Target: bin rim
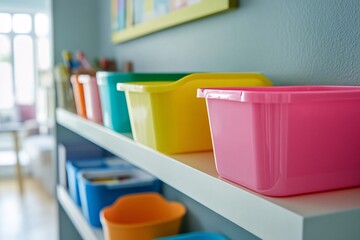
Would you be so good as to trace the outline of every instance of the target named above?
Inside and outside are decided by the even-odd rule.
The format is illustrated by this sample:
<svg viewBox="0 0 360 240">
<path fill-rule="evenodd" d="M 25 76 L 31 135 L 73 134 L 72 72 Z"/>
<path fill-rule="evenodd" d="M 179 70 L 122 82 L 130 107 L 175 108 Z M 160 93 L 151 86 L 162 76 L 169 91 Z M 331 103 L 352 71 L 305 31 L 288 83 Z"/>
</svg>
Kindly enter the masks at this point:
<svg viewBox="0 0 360 240">
<path fill-rule="evenodd" d="M 199 88 L 197 92 L 197 98 L 215 99 L 219 99 L 233 101 L 255 103 L 290 103 L 305 102 L 328 101 L 351 100 L 360 99 L 360 86 L 351 86 L 329 85 L 316 85 L 308 86 L 301 85 L 297 86 L 276 86 L 254 87 L 241 87 L 219 88 Z"/>
<path fill-rule="evenodd" d="M 138 187 L 150 185 L 159 180 L 158 179 L 146 172 L 136 168 L 132 166 L 125 166 L 121 168 L 102 168 L 82 169 L 78 171 L 77 176 L 80 182 L 82 182 L 86 185 L 98 186 L 102 186 L 106 187 L 110 189 L 125 188 L 134 187 Z M 111 183 L 94 183 L 88 179 L 89 176 L 93 176 L 101 178 L 102 177 L 108 177 L 109 175 L 112 176 L 131 175 L 133 178 L 128 181 Z"/>
<path fill-rule="evenodd" d="M 103 79 L 105 78 L 110 79 L 116 78 L 118 76 L 135 76 L 139 77 L 140 76 L 144 76 L 149 77 L 149 75 L 152 76 L 154 76 L 154 79 L 152 80 L 156 80 L 158 74 L 159 75 L 183 75 L 185 76 L 191 74 L 190 72 L 112 72 L 102 71 L 98 71 L 96 75 L 98 85 L 104 85 L 108 84 L 108 80 Z M 125 81 L 123 82 L 127 82 L 129 81 Z M 170 80 L 173 81 L 175 80 Z"/>
<path fill-rule="evenodd" d="M 228 79 L 226 80 L 233 79 L 252 80 L 261 81 L 265 85 L 272 85 L 271 81 L 263 75 L 259 73 L 194 73 L 186 76 L 178 80 L 174 81 L 144 82 L 140 82 L 118 83 L 117 86 L 118 91 L 143 92 L 151 93 L 166 92 L 175 90 L 191 81 L 198 80 L 204 80 L 208 81 L 211 80 Z"/>
<path fill-rule="evenodd" d="M 127 229 L 140 228 L 159 225 L 164 223 L 176 221 L 181 220 L 182 217 L 184 217 L 187 211 L 186 207 L 181 203 L 176 201 L 169 201 L 162 196 L 158 193 L 154 192 L 146 192 L 144 193 L 140 193 L 130 194 L 120 197 L 111 205 L 103 208 L 100 213 L 101 217 L 101 221 L 103 225 L 105 224 L 115 226 L 118 228 Z M 107 211 L 111 211 L 112 208 L 114 208 L 124 200 L 121 199 L 128 198 L 134 196 L 138 196 L 143 195 L 151 195 L 160 197 L 163 202 L 169 206 L 173 206 L 178 207 L 180 211 L 179 212 L 178 214 L 168 218 L 145 222 L 130 224 L 119 223 L 117 222 L 111 221 L 105 218 L 105 212 Z"/>
<path fill-rule="evenodd" d="M 79 76 L 78 74 L 78 79 L 79 83 L 84 84 L 91 83 L 89 82 L 95 81 L 96 83 L 96 77 L 88 74 L 80 74 Z"/>
<path fill-rule="evenodd" d="M 70 77 L 70 81 L 72 85 L 78 84 L 82 84 L 78 81 L 78 75 L 71 75 Z"/>
<path fill-rule="evenodd" d="M 78 169 L 85 168 L 89 166 L 93 166 L 97 165 L 98 166 L 102 166 L 104 163 L 104 158 L 95 158 L 91 159 L 74 159 L 76 160 L 69 159 L 67 160 L 66 165 L 67 166 L 74 167 L 72 168 Z"/>
<path fill-rule="evenodd" d="M 165 223 L 181 220 L 181 219 L 186 213 L 186 209 L 183 204 L 182 204 L 178 202 L 169 202 L 169 205 L 176 206 L 180 207 L 181 209 L 181 214 L 180 212 L 177 216 L 173 216 L 170 218 L 157 220 L 155 221 L 144 222 L 140 223 L 128 224 L 119 223 L 111 221 L 107 219 L 104 219 L 105 220 L 107 225 L 111 225 L 117 227 L 117 228 L 128 229 L 137 228 L 154 226 L 159 225 Z M 101 212 L 102 216 L 105 218 L 104 213 L 104 211 L 111 207 L 104 207 Z"/>
</svg>

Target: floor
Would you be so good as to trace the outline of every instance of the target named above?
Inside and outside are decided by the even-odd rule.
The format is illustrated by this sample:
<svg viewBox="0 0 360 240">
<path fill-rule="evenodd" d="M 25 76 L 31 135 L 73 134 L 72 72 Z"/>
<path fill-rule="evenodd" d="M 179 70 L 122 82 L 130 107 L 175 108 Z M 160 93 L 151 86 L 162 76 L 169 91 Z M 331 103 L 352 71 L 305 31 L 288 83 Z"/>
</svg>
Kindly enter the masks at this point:
<svg viewBox="0 0 360 240">
<path fill-rule="evenodd" d="M 18 187 L 15 177 L 8 179 L 0 179 L 0 239 L 9 240 L 57 240 L 57 225 L 56 202 L 54 197 L 44 190 L 42 186 L 37 181 L 30 178 L 26 178 L 25 183 L 25 190 L 22 196 L 19 192 Z"/>
<path fill-rule="evenodd" d="M 0 148 L 0 181 L 3 177 L 7 178 L 11 177 L 16 176 L 15 165 L 16 161 L 16 157 L 14 151 L 11 149 L 5 149 L 5 150 Z M 25 151 L 20 151 L 19 156 L 22 169 L 24 175 L 29 174 L 29 158 L 26 153 L 23 152 Z"/>
</svg>

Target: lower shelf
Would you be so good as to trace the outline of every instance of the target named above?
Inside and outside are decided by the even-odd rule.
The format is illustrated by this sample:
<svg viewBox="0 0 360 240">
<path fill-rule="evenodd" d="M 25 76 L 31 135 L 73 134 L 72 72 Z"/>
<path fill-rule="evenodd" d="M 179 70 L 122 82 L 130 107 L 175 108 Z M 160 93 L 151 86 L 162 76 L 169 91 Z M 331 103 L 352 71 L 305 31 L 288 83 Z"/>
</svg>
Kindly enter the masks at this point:
<svg viewBox="0 0 360 240">
<path fill-rule="evenodd" d="M 102 229 L 98 228 L 91 227 L 86 220 L 83 215 L 80 208 L 75 204 L 67 191 L 64 187 L 58 185 L 57 190 L 57 197 L 59 202 L 78 231 L 81 236 L 84 240 L 104 240 L 104 237 Z"/>
</svg>

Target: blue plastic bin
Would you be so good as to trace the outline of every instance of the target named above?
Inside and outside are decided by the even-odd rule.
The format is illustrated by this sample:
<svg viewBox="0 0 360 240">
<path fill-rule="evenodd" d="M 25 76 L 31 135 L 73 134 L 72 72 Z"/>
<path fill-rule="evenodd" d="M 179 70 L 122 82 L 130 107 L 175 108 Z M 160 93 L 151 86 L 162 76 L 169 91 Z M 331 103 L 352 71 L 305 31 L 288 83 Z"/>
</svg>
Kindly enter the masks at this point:
<svg viewBox="0 0 360 240">
<path fill-rule="evenodd" d="M 192 232 L 194 233 L 179 234 L 181 235 L 172 236 L 168 237 L 154 239 L 157 240 L 229 240 L 229 239 L 222 235 L 214 233 L 206 232 Z"/>
<path fill-rule="evenodd" d="M 81 204 L 82 212 L 90 224 L 95 227 L 101 227 L 100 214 L 101 209 L 112 204 L 116 200 L 123 195 L 144 192 L 160 192 L 160 181 L 146 172 L 136 168 L 123 170 L 112 170 L 108 169 L 96 170 L 83 170 L 78 173 L 78 180 Z"/>
<path fill-rule="evenodd" d="M 188 74 L 186 73 L 130 73 L 108 72 L 97 72 L 96 78 L 99 89 L 103 118 L 103 122 L 104 126 L 109 128 L 117 132 L 131 132 L 131 129 L 128 111 L 124 92 L 117 91 L 116 84 L 122 82 L 132 82 L 155 81 L 166 81 L 177 80 Z"/>
<path fill-rule="evenodd" d="M 89 169 L 99 169 L 110 168 L 110 169 L 114 168 L 127 169 L 135 167 L 127 162 L 117 157 L 112 157 L 106 158 L 102 157 L 100 158 L 91 158 L 71 160 L 67 160 L 66 166 L 68 186 L 70 195 L 75 203 L 79 206 L 81 206 L 79 191 L 78 184 L 77 174 L 80 170 Z"/>
</svg>

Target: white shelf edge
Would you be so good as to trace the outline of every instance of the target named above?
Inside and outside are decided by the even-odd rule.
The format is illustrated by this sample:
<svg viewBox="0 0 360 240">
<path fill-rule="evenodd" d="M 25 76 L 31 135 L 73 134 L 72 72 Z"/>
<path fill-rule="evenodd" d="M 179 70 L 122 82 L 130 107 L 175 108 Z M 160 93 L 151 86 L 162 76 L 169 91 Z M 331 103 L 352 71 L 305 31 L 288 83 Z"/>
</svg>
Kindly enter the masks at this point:
<svg viewBox="0 0 360 240">
<path fill-rule="evenodd" d="M 203 167 L 195 161 L 189 161 L 189 158 L 196 158 L 198 154 L 192 154 L 168 156 L 135 142 L 129 138 L 97 124 L 80 117 L 63 109 L 57 109 L 57 119 L 58 123 L 109 151 L 153 174 L 164 182 L 187 195 L 212 210 L 262 239 L 277 240 L 297 240 L 304 239 L 304 233 L 307 239 L 311 239 L 325 231 L 329 232 L 328 226 L 321 225 L 322 222 L 330 224 L 328 216 L 334 216 L 341 213 L 343 218 L 353 219 L 354 215 L 360 216 L 360 201 L 355 200 L 360 198 L 360 188 L 338 191 L 327 193 L 313 194 L 289 198 L 273 198 L 260 195 L 222 179 L 218 178 L 213 169 L 202 171 Z M 358 230 L 355 234 L 360 240 L 360 234 Z M 354 200 L 343 199 L 351 197 L 356 199 Z M 332 204 L 332 200 L 337 203 L 337 206 Z M 317 229 L 311 228 L 317 224 Z M 336 216 L 332 221 L 336 222 Z M 208 164 L 213 164 L 209 160 Z"/>
<path fill-rule="evenodd" d="M 75 205 L 69 194 L 66 189 L 62 186 L 58 185 L 60 186 L 57 186 L 57 197 L 59 202 L 71 220 L 81 236 L 84 240 L 104 240 L 103 232 L 102 229 L 98 228 L 91 227 L 87 221 L 84 217 L 79 207 Z"/>
</svg>

